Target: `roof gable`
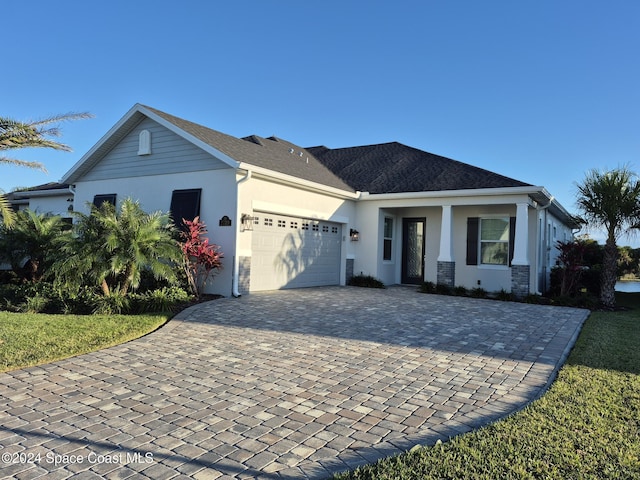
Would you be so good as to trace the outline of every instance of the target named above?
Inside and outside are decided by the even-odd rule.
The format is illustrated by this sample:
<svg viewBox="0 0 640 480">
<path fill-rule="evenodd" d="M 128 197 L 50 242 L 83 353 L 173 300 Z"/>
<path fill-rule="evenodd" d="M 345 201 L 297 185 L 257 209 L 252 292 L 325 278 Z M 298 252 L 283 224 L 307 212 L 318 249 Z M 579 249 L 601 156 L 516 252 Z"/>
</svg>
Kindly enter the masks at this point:
<svg viewBox="0 0 640 480">
<path fill-rule="evenodd" d="M 382 144 L 334 149 L 330 149 L 324 146 L 308 148 L 324 165 L 341 178 L 355 190 L 368 192 L 373 194 L 494 188 L 530 186 L 532 185 L 505 176 L 451 159 L 423 151 L 395 142 Z"/>
<path fill-rule="evenodd" d="M 148 118 L 154 121 L 213 156 L 230 167 L 237 167 L 239 163 L 203 141 L 178 127 L 161 116 L 154 110 L 137 103 L 66 173 L 60 182 L 69 183 L 76 182 L 89 172 L 114 148 L 142 122 Z"/>
</svg>

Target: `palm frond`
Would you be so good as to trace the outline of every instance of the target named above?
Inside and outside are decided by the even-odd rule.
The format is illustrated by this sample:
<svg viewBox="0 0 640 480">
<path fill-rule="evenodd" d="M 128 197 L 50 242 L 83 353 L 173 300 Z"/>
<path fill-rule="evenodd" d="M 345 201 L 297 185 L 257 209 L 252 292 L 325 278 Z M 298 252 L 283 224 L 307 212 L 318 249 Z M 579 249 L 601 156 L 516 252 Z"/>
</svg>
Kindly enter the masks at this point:
<svg viewBox="0 0 640 480">
<path fill-rule="evenodd" d="M 46 173 L 46 169 L 42 163 L 33 161 L 27 161 L 6 157 L 0 155 L 0 164 L 7 164 L 11 165 L 18 166 L 40 170 Z"/>
<path fill-rule="evenodd" d="M 58 123 L 75 120 L 82 119 L 94 118 L 94 115 L 88 112 L 69 112 L 65 114 L 54 115 L 46 118 L 31 122 L 28 123 L 35 127 L 41 127 L 39 126 L 49 125 L 53 123 Z"/>
<path fill-rule="evenodd" d="M 51 148 L 56 150 L 71 151 L 71 147 L 65 144 L 52 140 L 46 137 L 58 137 L 62 134 L 58 124 L 62 122 L 93 117 L 93 115 L 87 112 L 77 113 L 70 113 L 52 116 L 41 120 L 22 122 L 6 117 L 0 117 L 0 150 L 16 149 L 33 147 L 38 148 Z"/>
<path fill-rule="evenodd" d="M 15 222 L 15 213 L 12 208 L 8 200 L 4 194 L 0 194 L 0 215 L 2 218 L 3 223 L 7 228 L 11 228 Z"/>
</svg>

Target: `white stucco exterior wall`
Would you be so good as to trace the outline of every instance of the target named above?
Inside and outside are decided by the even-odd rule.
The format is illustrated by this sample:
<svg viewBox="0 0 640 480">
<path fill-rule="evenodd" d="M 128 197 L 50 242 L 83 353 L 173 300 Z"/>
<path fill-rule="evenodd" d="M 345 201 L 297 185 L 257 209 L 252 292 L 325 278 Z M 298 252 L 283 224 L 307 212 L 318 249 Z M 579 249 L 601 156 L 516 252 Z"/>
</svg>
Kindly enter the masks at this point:
<svg viewBox="0 0 640 480">
<path fill-rule="evenodd" d="M 73 204 L 67 200 L 74 198 L 70 191 L 68 195 L 44 196 L 34 196 L 29 199 L 29 204 L 28 208 L 38 213 L 45 214 L 49 213 L 54 215 L 58 215 L 62 217 L 70 217 L 71 215 L 68 209 Z"/>
<path fill-rule="evenodd" d="M 87 202 L 92 203 L 95 195 L 117 193 L 117 203 L 128 197 L 140 202 L 142 209 L 147 212 L 160 211 L 165 213 L 169 211 L 173 189 L 202 189 L 200 212 L 202 221 L 207 225 L 209 241 L 220 246 L 225 257 L 223 261 L 224 267 L 207 287 L 205 292 L 227 296 L 231 295 L 234 249 L 235 245 L 236 179 L 235 170 L 230 169 L 136 177 L 77 182 L 75 186 L 76 193 L 74 203 L 74 210 L 88 212 Z M 219 226 L 220 219 L 225 215 L 232 219 L 232 227 Z"/>
</svg>

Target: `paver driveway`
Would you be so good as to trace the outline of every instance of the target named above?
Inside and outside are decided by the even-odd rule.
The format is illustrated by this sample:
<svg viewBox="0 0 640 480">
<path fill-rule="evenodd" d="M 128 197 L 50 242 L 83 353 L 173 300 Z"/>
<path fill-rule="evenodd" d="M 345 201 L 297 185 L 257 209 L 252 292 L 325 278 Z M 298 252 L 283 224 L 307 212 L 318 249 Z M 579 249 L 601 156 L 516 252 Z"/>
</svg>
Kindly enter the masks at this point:
<svg viewBox="0 0 640 480">
<path fill-rule="evenodd" d="M 419 294 L 413 288 L 395 287 L 384 290 L 330 287 L 254 294 L 237 299 L 223 299 L 190 308 L 155 333 L 120 346 L 39 367 L 0 374 L 0 477 L 33 478 L 48 473 L 47 478 L 231 478 L 319 478 L 405 449 L 470 430 L 519 409 L 544 391 L 568 353 L 588 312 L 581 310 Z"/>
</svg>

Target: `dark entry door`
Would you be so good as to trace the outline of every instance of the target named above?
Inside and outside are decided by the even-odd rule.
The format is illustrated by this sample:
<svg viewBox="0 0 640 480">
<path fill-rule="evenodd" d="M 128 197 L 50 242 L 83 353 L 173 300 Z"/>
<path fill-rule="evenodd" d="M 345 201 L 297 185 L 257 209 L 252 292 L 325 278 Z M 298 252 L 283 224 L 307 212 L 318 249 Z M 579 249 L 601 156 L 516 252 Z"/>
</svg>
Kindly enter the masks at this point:
<svg viewBox="0 0 640 480">
<path fill-rule="evenodd" d="M 421 284 L 424 280 L 425 233 L 426 218 L 403 218 L 403 237 L 402 260 L 402 276 L 401 280 L 403 284 Z"/>
</svg>

